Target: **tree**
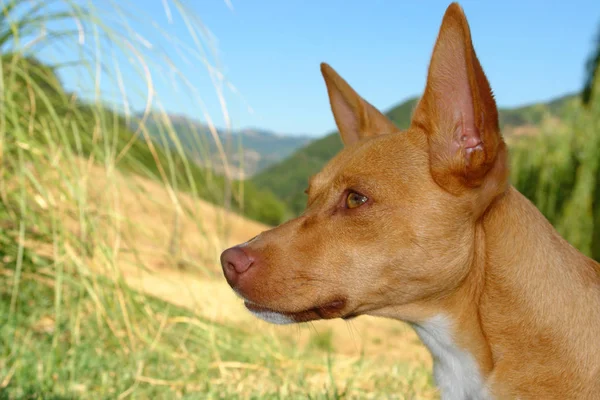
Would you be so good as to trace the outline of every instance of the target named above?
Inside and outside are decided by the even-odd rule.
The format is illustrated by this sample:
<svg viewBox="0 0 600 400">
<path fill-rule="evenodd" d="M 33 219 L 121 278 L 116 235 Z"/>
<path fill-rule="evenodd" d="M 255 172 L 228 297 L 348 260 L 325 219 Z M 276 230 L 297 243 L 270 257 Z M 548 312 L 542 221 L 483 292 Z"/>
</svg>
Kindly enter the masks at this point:
<svg viewBox="0 0 600 400">
<path fill-rule="evenodd" d="M 583 105 L 589 106 L 589 105 L 594 94 L 594 90 L 593 90 L 595 81 L 599 79 L 600 73 L 600 25 L 598 31 L 595 41 L 594 51 L 590 55 L 586 63 L 586 71 L 584 87 L 582 94 Z"/>
</svg>

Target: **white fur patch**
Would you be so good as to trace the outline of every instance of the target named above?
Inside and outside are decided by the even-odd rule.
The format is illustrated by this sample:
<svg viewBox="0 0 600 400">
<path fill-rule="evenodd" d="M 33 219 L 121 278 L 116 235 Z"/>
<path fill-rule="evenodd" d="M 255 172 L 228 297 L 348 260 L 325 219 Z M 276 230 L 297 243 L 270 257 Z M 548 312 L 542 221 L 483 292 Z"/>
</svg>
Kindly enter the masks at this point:
<svg viewBox="0 0 600 400">
<path fill-rule="evenodd" d="M 249 310 L 252 314 L 258 318 L 270 323 L 280 325 L 292 324 L 296 322 L 291 318 L 283 314 L 271 311 L 259 311 Z"/>
<path fill-rule="evenodd" d="M 412 324 L 415 330 L 422 341 L 428 348 L 433 357 L 434 365 L 433 370 L 434 378 L 439 389 L 442 400 L 482 400 L 491 398 L 480 372 L 478 364 L 472 354 L 460 348 L 454 343 L 452 335 L 452 321 L 447 316 L 439 314 L 420 324 Z"/>
</svg>

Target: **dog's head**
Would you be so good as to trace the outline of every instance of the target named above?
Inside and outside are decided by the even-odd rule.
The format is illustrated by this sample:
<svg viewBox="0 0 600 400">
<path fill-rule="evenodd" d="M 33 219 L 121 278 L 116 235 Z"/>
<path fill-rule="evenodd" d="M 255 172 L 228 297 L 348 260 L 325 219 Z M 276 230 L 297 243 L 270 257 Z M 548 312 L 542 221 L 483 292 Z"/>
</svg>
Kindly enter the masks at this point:
<svg viewBox="0 0 600 400">
<path fill-rule="evenodd" d="M 432 56 L 425 91 L 416 108 L 409 129 L 402 132 L 386 117 L 361 97 L 328 65 L 321 66 L 333 113 L 345 147 L 322 171 L 310 179 L 306 211 L 300 216 L 224 252 L 221 257 L 224 274 L 231 287 L 246 300 L 247 308 L 261 318 L 276 323 L 287 323 L 339 317 L 345 318 L 362 314 L 385 315 L 401 315 L 408 320 L 417 320 L 428 305 L 456 289 L 469 273 L 480 234 L 477 222 L 495 198 L 507 189 L 506 147 L 499 132 L 497 110 L 490 87 L 473 49 L 468 24 L 460 6 L 453 4 L 446 11 Z"/>
</svg>

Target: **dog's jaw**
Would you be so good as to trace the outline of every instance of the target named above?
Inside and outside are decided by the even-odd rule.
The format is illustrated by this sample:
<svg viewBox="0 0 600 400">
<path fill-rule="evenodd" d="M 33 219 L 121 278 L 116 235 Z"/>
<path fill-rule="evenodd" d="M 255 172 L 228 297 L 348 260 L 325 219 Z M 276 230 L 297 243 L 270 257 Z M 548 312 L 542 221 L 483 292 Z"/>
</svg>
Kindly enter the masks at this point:
<svg viewBox="0 0 600 400">
<path fill-rule="evenodd" d="M 287 325 L 296 323 L 296 321 L 290 317 L 284 314 L 273 311 L 261 310 L 255 310 L 248 308 L 249 311 L 256 317 L 267 322 L 278 325 Z"/>
<path fill-rule="evenodd" d="M 281 311 L 272 309 L 253 302 L 244 298 L 244 305 L 252 314 L 263 320 L 271 323 L 280 325 L 296 323 L 307 322 L 321 319 L 344 318 L 351 318 L 356 314 L 350 314 L 346 315 L 341 313 L 346 304 L 345 300 L 335 300 L 323 305 L 300 311 Z"/>
<path fill-rule="evenodd" d="M 265 309 L 260 307 L 254 303 L 246 299 L 239 291 L 234 289 L 234 293 L 238 296 L 237 297 L 243 300 L 247 310 L 253 315 L 258 318 L 269 323 L 280 325 L 287 325 L 297 323 L 294 319 L 287 315 L 271 310 Z"/>
</svg>

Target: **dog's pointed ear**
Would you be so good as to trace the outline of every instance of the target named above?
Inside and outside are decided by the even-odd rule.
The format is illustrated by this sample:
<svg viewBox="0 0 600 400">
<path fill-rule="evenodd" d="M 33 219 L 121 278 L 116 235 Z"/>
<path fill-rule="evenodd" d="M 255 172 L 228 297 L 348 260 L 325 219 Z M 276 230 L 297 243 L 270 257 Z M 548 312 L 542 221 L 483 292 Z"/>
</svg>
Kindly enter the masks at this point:
<svg viewBox="0 0 600 400">
<path fill-rule="evenodd" d="M 499 130 L 497 107 L 488 81 L 478 60 L 472 44 L 469 25 L 461 7 L 456 3 L 452 3 L 445 13 L 430 63 L 425 91 L 413 115 L 412 125 L 421 128 L 427 134 L 429 145 L 431 171 L 436 182 L 452 192 L 458 192 L 467 187 L 473 188 L 481 185 L 492 168 L 497 167 L 504 170 L 497 178 L 506 180 L 506 166 L 497 163 L 506 163 L 505 146 Z"/>
<path fill-rule="evenodd" d="M 364 137 L 395 132 L 399 129 L 385 116 L 373 106 L 358 95 L 346 81 L 331 67 L 325 63 L 321 63 L 321 71 L 326 84 L 330 103 L 336 124 L 339 130 L 343 143 L 347 146 L 355 142 Z"/>
</svg>

